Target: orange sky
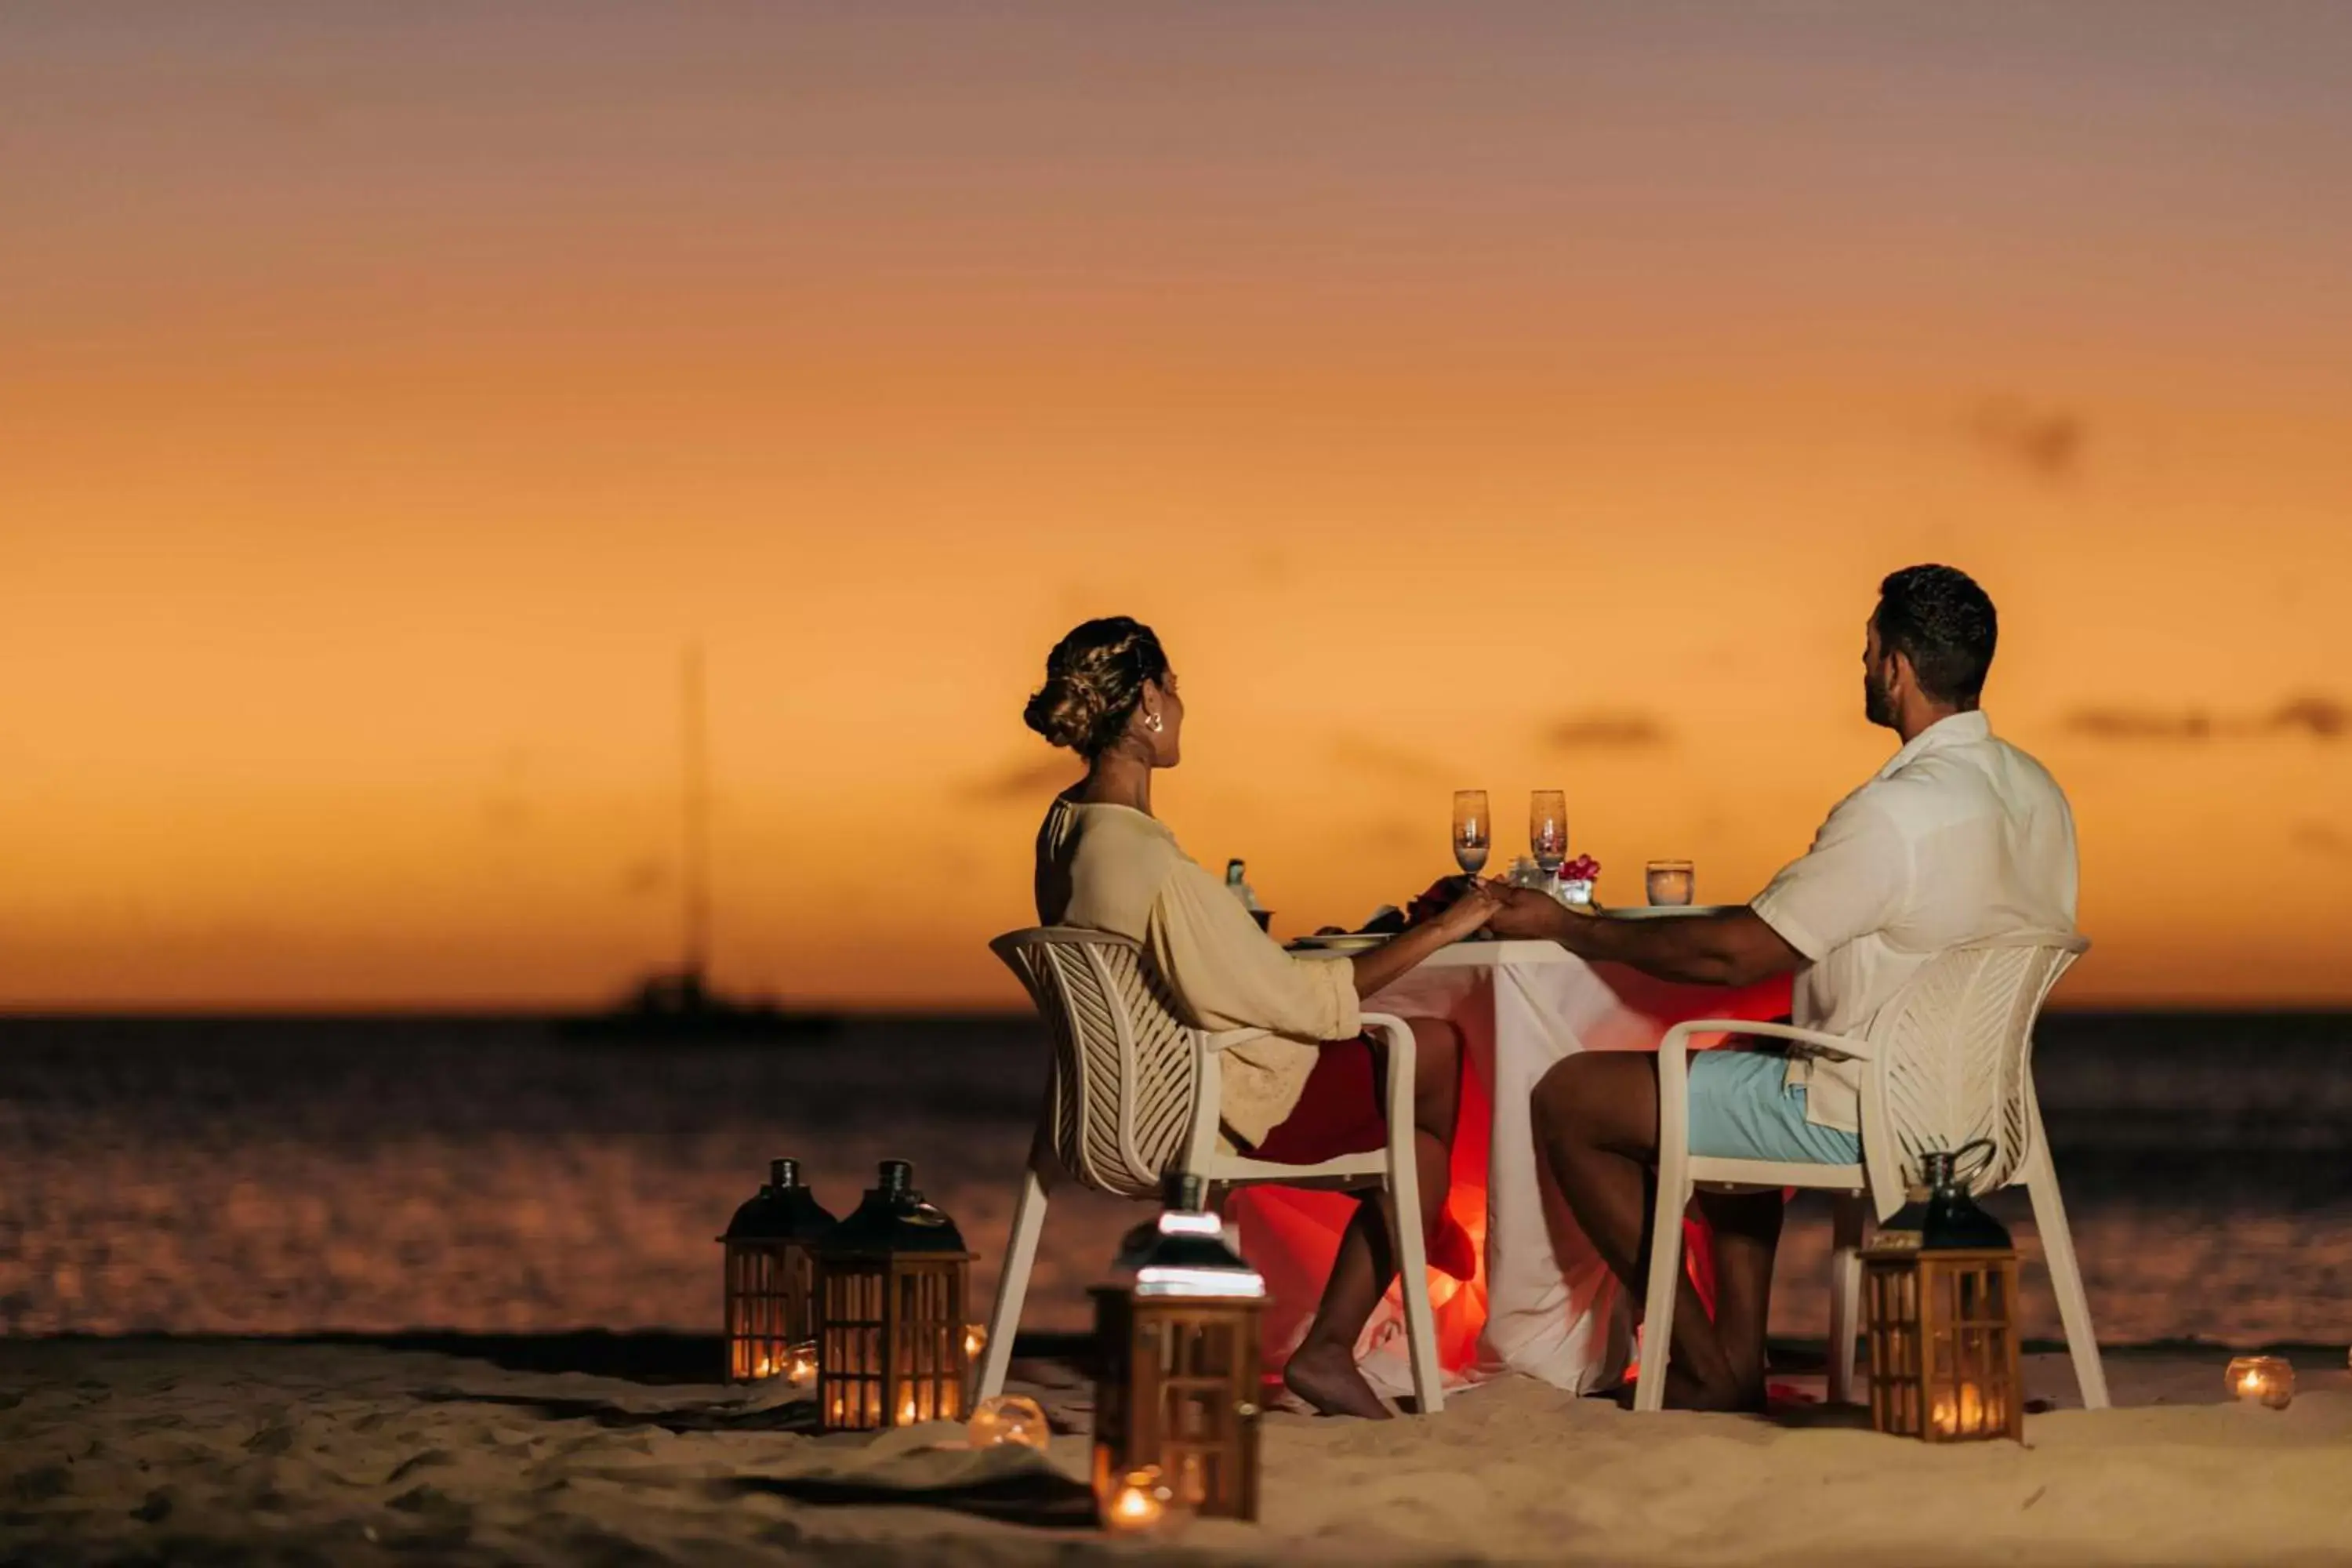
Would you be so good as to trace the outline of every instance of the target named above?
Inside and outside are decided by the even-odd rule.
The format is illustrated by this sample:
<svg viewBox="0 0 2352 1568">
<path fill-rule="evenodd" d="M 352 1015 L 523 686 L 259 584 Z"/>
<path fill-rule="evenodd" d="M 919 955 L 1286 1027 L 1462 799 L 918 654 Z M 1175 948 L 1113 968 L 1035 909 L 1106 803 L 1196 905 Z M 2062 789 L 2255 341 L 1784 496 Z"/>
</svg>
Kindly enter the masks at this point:
<svg viewBox="0 0 2352 1568">
<path fill-rule="evenodd" d="M 2352 583 L 2351 16 L 2317 7 L 1644 8 L 1365 6 L 1342 32 L 1317 7 L 502 8 L 492 16 L 321 5 L 12 8 L 0 27 L 0 1005 L 525 1004 L 595 996 L 674 940 L 676 661 L 690 637 L 709 650 L 718 776 L 719 968 L 730 981 L 866 1006 L 1008 1001 L 983 939 L 1026 920 L 1029 837 L 1055 775 L 1017 715 L 1053 638 L 1087 614 L 1135 613 L 1160 628 L 1187 682 L 1190 761 L 1163 783 L 1160 809 L 1202 861 L 1243 854 L 1281 930 L 1354 918 L 1446 870 L 1447 793 L 1483 784 L 1510 826 L 1532 786 L 1560 787 L 1611 898 L 1646 856 L 1694 857 L 1706 897 L 1748 895 L 1891 744 L 1859 721 L 1857 645 L 1878 574 L 1930 557 L 1979 574 L 2005 616 L 1990 709 L 2071 790 L 2085 854 L 2082 1000 L 2352 1001 L 2352 692 L 2333 633 Z M 1572 737 L 1627 720 L 1640 744 Z"/>
</svg>

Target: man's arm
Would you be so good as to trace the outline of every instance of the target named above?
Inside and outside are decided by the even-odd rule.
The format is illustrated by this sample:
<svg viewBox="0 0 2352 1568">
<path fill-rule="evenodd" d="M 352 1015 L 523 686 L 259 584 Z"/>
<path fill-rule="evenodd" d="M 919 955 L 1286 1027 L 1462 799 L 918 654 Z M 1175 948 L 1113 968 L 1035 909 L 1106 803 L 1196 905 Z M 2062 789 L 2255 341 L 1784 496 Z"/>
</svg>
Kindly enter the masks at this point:
<svg viewBox="0 0 2352 1568">
<path fill-rule="evenodd" d="M 1496 936 L 1551 940 L 1586 960 L 1622 963 L 1662 980 L 1741 987 L 1801 967 L 1808 960 L 1752 910 L 1743 907 L 1711 914 L 1654 920 L 1615 920 L 1576 912 L 1536 889 L 1496 889 L 1504 905 L 1488 922 Z"/>
</svg>

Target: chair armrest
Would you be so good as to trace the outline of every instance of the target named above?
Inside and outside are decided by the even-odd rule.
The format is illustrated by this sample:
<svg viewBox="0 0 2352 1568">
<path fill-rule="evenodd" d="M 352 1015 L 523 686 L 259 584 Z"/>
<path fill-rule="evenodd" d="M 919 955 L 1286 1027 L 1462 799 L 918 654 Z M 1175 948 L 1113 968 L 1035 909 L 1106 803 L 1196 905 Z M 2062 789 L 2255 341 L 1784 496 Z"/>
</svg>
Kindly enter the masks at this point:
<svg viewBox="0 0 2352 1568">
<path fill-rule="evenodd" d="M 1851 1059 L 1873 1060 L 1873 1048 L 1867 1041 L 1779 1024 L 1727 1019 L 1697 1019 L 1679 1023 L 1668 1030 L 1660 1046 L 1662 1055 L 1670 1051 L 1679 1056 L 1687 1054 L 1689 1037 L 1696 1033 L 1719 1033 L 1776 1038 L 1811 1044 L 1832 1055 Z"/>
<path fill-rule="evenodd" d="M 1410 1024 L 1394 1015 L 1364 1013 L 1360 1019 L 1363 1031 L 1381 1037 L 1385 1042 L 1386 1093 L 1386 1115 L 1390 1128 L 1409 1127 L 1413 1124 L 1416 1075 L 1415 1041 Z"/>
</svg>

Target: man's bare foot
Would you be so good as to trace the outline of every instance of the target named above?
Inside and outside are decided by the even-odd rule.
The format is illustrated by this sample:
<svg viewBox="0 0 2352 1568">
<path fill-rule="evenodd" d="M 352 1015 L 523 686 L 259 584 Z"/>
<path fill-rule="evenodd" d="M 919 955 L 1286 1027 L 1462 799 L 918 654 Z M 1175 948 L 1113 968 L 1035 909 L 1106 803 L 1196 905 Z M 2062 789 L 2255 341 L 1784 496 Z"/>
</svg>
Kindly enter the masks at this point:
<svg viewBox="0 0 2352 1568">
<path fill-rule="evenodd" d="M 1393 1415 L 1360 1372 L 1349 1349 L 1338 1344 L 1302 1344 L 1284 1368 L 1284 1384 L 1321 1415 L 1348 1415 L 1369 1419 L 1391 1419 Z"/>
<path fill-rule="evenodd" d="M 1678 1374 L 1681 1369 L 1669 1365 L 1665 1403 L 1669 1409 L 1732 1413 L 1762 1413 L 1767 1407 L 1764 1389 L 1760 1382 L 1752 1388 L 1738 1384 L 1713 1384 Z"/>
<path fill-rule="evenodd" d="M 1752 1391 L 1712 1388 L 1689 1375 L 1679 1364 L 1670 1363 L 1667 1370 L 1664 1405 L 1667 1409 L 1744 1413 L 1761 1413 L 1768 1407 L 1761 1384 Z M 1624 1410 L 1633 1409 L 1637 1384 L 1630 1376 L 1605 1394 Z"/>
</svg>

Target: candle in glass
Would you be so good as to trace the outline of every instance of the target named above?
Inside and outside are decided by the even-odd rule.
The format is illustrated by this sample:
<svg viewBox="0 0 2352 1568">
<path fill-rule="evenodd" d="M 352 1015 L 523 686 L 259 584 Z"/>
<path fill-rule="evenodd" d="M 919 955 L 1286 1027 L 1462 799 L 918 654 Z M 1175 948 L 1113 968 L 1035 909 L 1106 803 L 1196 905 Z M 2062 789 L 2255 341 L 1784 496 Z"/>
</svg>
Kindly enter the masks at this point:
<svg viewBox="0 0 2352 1568">
<path fill-rule="evenodd" d="M 981 1400 L 968 1424 L 968 1435 L 972 1448 L 983 1448 L 1004 1445 L 1024 1446 L 1044 1453 L 1049 1447 L 1051 1433 L 1047 1418 L 1035 1400 L 1017 1395 L 998 1395 Z"/>
<path fill-rule="evenodd" d="M 817 1349 L 814 1342 L 805 1342 L 790 1347 L 782 1371 L 790 1386 L 803 1388 L 814 1386 L 818 1375 Z"/>
<path fill-rule="evenodd" d="M 1679 907 L 1691 905 L 1695 897 L 1695 874 L 1692 863 L 1686 860 L 1656 860 L 1648 862 L 1645 878 L 1647 897 L 1651 906 Z"/>
<path fill-rule="evenodd" d="M 2259 1403 L 2272 1409 L 2284 1409 L 2294 1399 L 2295 1375 L 2290 1363 L 2281 1357 L 2257 1356 L 2235 1358 L 2228 1364 L 2226 1384 L 2236 1398 L 2245 1403 Z"/>
<path fill-rule="evenodd" d="M 964 1338 L 966 1356 L 970 1360 L 976 1362 L 984 1350 L 989 1339 L 986 1326 L 977 1323 L 966 1324 Z"/>
<path fill-rule="evenodd" d="M 1118 1533 L 1141 1534 L 1158 1531 L 1167 1521 L 1172 1496 L 1157 1466 L 1148 1466 L 1128 1471 L 1111 1488 L 1100 1509 L 1105 1528 Z"/>
</svg>

